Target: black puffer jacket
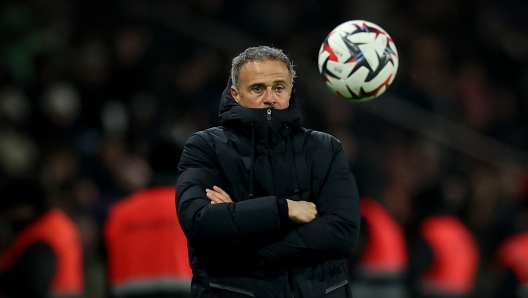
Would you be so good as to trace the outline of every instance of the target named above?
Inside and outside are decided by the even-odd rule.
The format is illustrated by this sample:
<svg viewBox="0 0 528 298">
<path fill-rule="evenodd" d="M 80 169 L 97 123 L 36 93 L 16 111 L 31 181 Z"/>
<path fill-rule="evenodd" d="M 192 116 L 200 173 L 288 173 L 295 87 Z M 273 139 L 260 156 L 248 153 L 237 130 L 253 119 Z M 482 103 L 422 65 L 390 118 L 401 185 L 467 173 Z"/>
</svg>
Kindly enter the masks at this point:
<svg viewBox="0 0 528 298">
<path fill-rule="evenodd" d="M 353 251 L 358 236 L 360 216 L 357 189 L 340 142 L 328 134 L 302 128 L 300 110 L 294 93 L 288 109 L 251 109 L 240 106 L 229 93 L 230 80 L 222 97 L 220 108 L 221 126 L 198 132 L 189 138 L 179 164 L 180 175 L 177 184 L 177 215 L 188 240 L 191 264 L 194 274 L 192 286 L 193 297 L 351 297 L 349 282 L 343 259 Z M 304 224 L 293 224 L 284 215 L 285 198 L 310 201 L 316 204 L 319 216 L 311 222 Z M 234 203 L 211 204 L 205 193 L 205 188 L 211 188 L 218 185 L 230 195 Z"/>
</svg>

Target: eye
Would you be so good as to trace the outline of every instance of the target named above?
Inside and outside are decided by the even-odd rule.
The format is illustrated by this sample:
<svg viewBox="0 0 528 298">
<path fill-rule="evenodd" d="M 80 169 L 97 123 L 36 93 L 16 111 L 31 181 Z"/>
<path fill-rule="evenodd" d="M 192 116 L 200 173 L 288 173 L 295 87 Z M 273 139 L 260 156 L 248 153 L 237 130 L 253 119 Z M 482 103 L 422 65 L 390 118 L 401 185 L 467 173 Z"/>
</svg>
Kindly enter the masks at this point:
<svg viewBox="0 0 528 298">
<path fill-rule="evenodd" d="M 263 90 L 262 86 L 254 86 L 253 89 L 253 91 L 258 93 L 262 92 L 262 88 Z"/>
<path fill-rule="evenodd" d="M 280 92 L 284 90 L 285 89 L 283 85 L 277 85 L 275 88 L 276 91 Z"/>
</svg>

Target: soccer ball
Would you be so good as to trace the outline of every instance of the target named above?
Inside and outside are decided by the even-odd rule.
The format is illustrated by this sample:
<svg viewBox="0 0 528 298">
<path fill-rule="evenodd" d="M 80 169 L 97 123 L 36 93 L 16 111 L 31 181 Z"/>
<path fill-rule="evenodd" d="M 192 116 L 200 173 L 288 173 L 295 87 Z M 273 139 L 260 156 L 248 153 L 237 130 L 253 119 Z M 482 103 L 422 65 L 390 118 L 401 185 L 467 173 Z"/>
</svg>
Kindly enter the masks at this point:
<svg viewBox="0 0 528 298">
<path fill-rule="evenodd" d="M 367 101 L 379 97 L 392 84 L 398 69 L 399 61 L 396 47 L 392 39 L 386 31 L 372 22 L 361 20 L 353 20 L 342 23 L 330 32 L 321 46 L 318 57 L 318 63 L 319 71 L 326 81 L 327 86 L 335 93 L 353 102 Z"/>
</svg>

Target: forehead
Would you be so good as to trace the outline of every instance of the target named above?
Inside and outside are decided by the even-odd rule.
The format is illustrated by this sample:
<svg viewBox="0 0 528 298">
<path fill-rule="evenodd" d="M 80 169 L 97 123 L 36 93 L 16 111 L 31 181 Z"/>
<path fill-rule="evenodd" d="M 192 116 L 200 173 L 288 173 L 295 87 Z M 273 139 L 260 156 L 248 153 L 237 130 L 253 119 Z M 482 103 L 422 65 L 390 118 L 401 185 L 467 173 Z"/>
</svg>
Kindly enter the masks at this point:
<svg viewBox="0 0 528 298">
<path fill-rule="evenodd" d="M 243 64 L 240 71 L 239 79 L 241 83 L 249 83 L 249 84 L 262 81 L 272 81 L 283 80 L 289 83 L 290 77 L 288 68 L 284 62 L 280 60 L 266 60 L 262 61 L 249 61 Z"/>
</svg>

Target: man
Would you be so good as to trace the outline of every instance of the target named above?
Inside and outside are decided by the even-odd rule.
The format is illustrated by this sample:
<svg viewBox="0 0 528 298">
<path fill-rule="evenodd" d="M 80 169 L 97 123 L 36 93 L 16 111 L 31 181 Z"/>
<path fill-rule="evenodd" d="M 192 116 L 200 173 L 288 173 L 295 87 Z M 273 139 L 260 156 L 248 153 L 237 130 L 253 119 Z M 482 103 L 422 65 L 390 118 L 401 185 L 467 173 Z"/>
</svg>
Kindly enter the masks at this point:
<svg viewBox="0 0 528 298">
<path fill-rule="evenodd" d="M 371 197 L 361 196 L 360 201 L 361 229 L 356 250 L 348 259 L 349 272 L 352 277 L 352 288 L 356 298 L 380 297 L 403 298 L 409 296 L 404 279 L 408 264 L 408 256 L 407 245 L 403 228 L 383 204 Z"/>
<path fill-rule="evenodd" d="M 111 206 L 107 220 L 104 227 L 104 238 L 107 251 L 109 283 L 113 297 L 156 298 L 177 298 L 189 297 L 191 273 L 189 263 L 186 239 L 174 214 L 175 203 L 174 198 L 176 191 L 175 186 L 178 162 L 182 151 L 181 146 L 171 139 L 163 139 L 153 143 L 150 155 L 149 162 L 154 174 L 151 185 L 130 195 Z"/>
<path fill-rule="evenodd" d="M 503 222 L 501 224 L 501 236 L 497 242 L 498 246 L 494 250 L 489 264 L 490 272 L 496 282 L 493 288 L 494 295 L 489 297 L 511 298 L 528 297 L 528 194 L 528 171 L 521 176 L 521 181 L 522 191 L 514 204 L 510 208 L 505 211 Z"/>
<path fill-rule="evenodd" d="M 39 183 L 31 179 L 19 178 L 11 180 L 4 187 L 0 196 L 2 200 L 1 218 L 7 221 L 10 225 L 13 237 L 7 246 L 0 251 L 0 296 L 32 298 L 43 297 L 81 297 L 84 289 L 83 262 L 83 253 L 81 245 L 80 234 L 74 222 L 62 211 L 56 208 L 49 209 L 45 201 L 45 192 Z"/>
<path fill-rule="evenodd" d="M 479 247 L 475 237 L 467 226 L 445 202 L 446 195 L 440 185 L 434 185 L 421 191 L 413 198 L 414 214 L 408 233 L 408 240 L 410 245 L 408 282 L 410 286 L 412 297 L 425 298 L 463 298 L 473 296 L 476 284 L 480 254 Z"/>
<path fill-rule="evenodd" d="M 177 215 L 188 241 L 191 266 L 193 271 L 192 297 L 351 297 L 350 283 L 344 260 L 353 250 L 357 240 L 360 220 L 357 187 L 340 142 L 330 135 L 301 127 L 301 115 L 297 99 L 293 91 L 294 69 L 288 57 L 279 49 L 262 46 L 249 48 L 233 59 L 230 79 L 222 96 L 220 106 L 220 119 L 222 126 L 195 133 L 186 143 L 179 165 L 180 174 L 177 185 Z"/>
<path fill-rule="evenodd" d="M 495 252 L 491 261 L 491 270 L 497 281 L 494 297 L 517 298 L 528 297 L 528 232 L 519 232 L 507 237 L 502 241 Z"/>
</svg>

